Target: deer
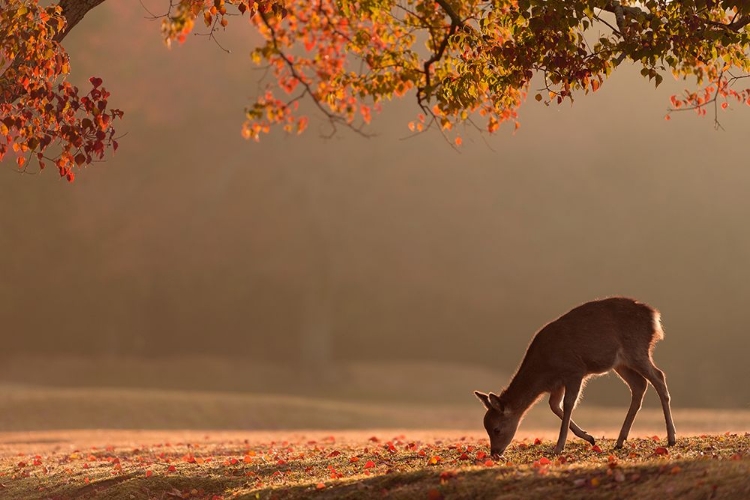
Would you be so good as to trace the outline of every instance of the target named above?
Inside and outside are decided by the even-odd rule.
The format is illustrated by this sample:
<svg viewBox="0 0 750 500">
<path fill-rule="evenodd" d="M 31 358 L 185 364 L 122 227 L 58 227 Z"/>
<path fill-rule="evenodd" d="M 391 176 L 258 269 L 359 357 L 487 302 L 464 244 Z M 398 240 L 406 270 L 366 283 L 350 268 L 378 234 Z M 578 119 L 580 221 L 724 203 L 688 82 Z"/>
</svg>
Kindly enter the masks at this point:
<svg viewBox="0 0 750 500">
<path fill-rule="evenodd" d="M 668 445 L 673 446 L 676 440 L 665 374 L 654 364 L 652 355 L 655 344 L 664 338 L 660 313 L 649 305 L 625 297 L 611 297 L 584 303 L 541 328 L 534 336 L 519 367 L 508 385 L 499 395 L 474 391 L 475 395 L 485 406 L 484 427 L 489 437 L 491 455 L 495 457 L 502 455 L 512 440 L 526 412 L 548 392 L 551 411 L 562 420 L 559 436 L 553 452 L 557 456 L 563 452 L 569 429 L 578 437 L 595 446 L 595 439 L 572 420 L 571 415 L 578 402 L 587 379 L 613 370 L 631 388 L 631 403 L 614 449 L 622 448 L 641 405 L 649 382 L 654 387 L 660 399 L 666 423 Z"/>
</svg>

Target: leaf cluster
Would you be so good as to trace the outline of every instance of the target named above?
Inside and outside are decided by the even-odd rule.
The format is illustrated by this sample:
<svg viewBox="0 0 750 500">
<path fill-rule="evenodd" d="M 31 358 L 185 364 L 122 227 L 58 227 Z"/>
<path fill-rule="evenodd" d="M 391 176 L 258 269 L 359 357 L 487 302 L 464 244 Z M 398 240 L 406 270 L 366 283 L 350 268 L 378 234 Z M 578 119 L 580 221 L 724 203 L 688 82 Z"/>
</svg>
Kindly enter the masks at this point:
<svg viewBox="0 0 750 500">
<path fill-rule="evenodd" d="M 91 89 L 85 94 L 65 80 L 70 71 L 69 57 L 56 38 L 65 30 L 66 22 L 60 6 L 43 7 L 35 0 L 0 0 L 0 110 L 0 161 L 10 152 L 14 152 L 19 172 L 29 172 L 30 159 L 35 159 L 39 169 L 44 169 L 48 162 L 55 164 L 60 176 L 72 182 L 75 176 L 73 167 L 87 165 L 94 161 L 103 159 L 108 149 L 116 150 L 114 121 L 124 115 L 119 109 L 110 109 L 108 103 L 109 93 L 102 85 L 102 79 L 94 77 L 90 78 Z"/>
</svg>

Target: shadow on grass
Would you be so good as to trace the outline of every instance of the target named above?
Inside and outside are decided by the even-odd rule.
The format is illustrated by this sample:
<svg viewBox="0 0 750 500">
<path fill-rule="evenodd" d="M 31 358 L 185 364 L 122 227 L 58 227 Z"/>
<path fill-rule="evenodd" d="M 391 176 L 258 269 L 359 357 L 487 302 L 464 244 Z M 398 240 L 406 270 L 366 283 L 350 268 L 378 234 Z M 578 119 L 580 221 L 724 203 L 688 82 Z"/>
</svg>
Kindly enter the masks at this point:
<svg viewBox="0 0 750 500">
<path fill-rule="evenodd" d="M 650 499 L 678 498 L 683 499 L 750 499 L 750 460 L 700 460 L 653 461 L 648 463 L 611 468 L 605 463 L 565 467 L 535 468 L 531 466 L 505 466 L 451 470 L 444 468 L 427 468 L 404 472 L 394 472 L 364 478 L 328 480 L 319 489 L 314 478 L 302 478 L 308 484 L 284 485 L 279 478 L 279 485 L 258 488 L 255 477 L 217 475 L 205 470 L 201 475 L 187 476 L 181 475 L 153 477 L 126 475 L 103 480 L 81 487 L 64 486 L 53 494 L 22 496 L 17 498 L 88 499 L 172 499 L 177 498 L 210 499 L 215 495 L 221 498 L 284 500 L 307 499 L 368 499 L 373 498 L 414 499 L 525 499 L 529 498 L 572 499 L 586 498 L 623 499 L 629 498 Z M 267 484 L 277 469 L 270 467 L 262 472 Z"/>
</svg>

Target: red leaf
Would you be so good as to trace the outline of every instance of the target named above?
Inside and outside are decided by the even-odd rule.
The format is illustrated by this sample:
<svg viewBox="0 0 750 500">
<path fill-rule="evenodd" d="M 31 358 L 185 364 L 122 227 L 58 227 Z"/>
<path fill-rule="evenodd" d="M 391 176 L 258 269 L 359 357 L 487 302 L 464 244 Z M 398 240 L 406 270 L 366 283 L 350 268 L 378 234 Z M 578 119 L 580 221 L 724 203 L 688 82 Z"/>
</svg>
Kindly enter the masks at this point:
<svg viewBox="0 0 750 500">
<path fill-rule="evenodd" d="M 369 460 L 369 462 L 368 460 L 364 466 L 364 469 L 368 469 L 373 468 L 375 467 L 375 463 L 373 461 Z"/>
<path fill-rule="evenodd" d="M 481 451 L 478 451 L 476 457 L 478 460 L 482 460 L 483 459 L 487 456 L 485 452 Z"/>
<path fill-rule="evenodd" d="M 664 447 L 660 447 L 657 447 L 654 452 L 657 455 L 668 455 L 668 450 Z"/>
<path fill-rule="evenodd" d="M 317 483 L 316 488 L 317 490 L 321 490 L 325 488 L 325 484 L 321 482 L 319 483 Z"/>
<path fill-rule="evenodd" d="M 543 441 L 539 438 L 535 438 L 534 443 L 534 445 L 540 445 L 542 442 Z"/>
<path fill-rule="evenodd" d="M 490 459 L 489 459 L 485 461 L 484 464 L 487 467 L 493 467 L 494 465 L 494 461 Z"/>
<path fill-rule="evenodd" d="M 602 453 L 602 449 L 597 445 L 593 445 L 591 449 L 593 451 L 597 453 Z"/>
<path fill-rule="evenodd" d="M 146 473 L 146 477 L 151 477 L 153 474 L 154 473 L 150 470 L 147 470 Z"/>
<path fill-rule="evenodd" d="M 443 494 L 437 489 L 433 488 L 428 491 L 428 500 L 443 500 L 444 498 Z"/>
<path fill-rule="evenodd" d="M 176 467 L 174 465 L 170 465 L 167 470 L 169 472 L 174 472 L 176 471 Z"/>
<path fill-rule="evenodd" d="M 548 465 L 551 463 L 550 460 L 545 457 L 542 457 L 539 461 L 540 464 L 543 465 Z"/>
<path fill-rule="evenodd" d="M 457 472 L 454 470 L 447 470 L 442 472 L 441 472 L 440 476 L 441 482 L 446 481 L 453 478 L 457 476 Z"/>
<path fill-rule="evenodd" d="M 91 77 L 89 80 L 90 82 L 94 87 L 95 88 L 99 87 L 102 83 L 103 82 L 101 78 L 95 77 Z"/>
</svg>

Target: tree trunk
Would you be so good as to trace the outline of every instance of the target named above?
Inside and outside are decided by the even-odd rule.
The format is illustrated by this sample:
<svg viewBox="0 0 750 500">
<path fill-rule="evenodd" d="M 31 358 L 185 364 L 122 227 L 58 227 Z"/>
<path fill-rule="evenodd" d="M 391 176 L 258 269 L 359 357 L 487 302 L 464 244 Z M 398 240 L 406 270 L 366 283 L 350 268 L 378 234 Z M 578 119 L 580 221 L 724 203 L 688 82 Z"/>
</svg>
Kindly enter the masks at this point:
<svg viewBox="0 0 750 500">
<path fill-rule="evenodd" d="M 331 252 L 333 243 L 330 232 L 327 228 L 330 222 L 326 217 L 326 213 L 321 192 L 322 172 L 304 169 L 303 174 L 308 174 L 307 178 L 303 178 L 301 211 L 306 213 L 308 250 L 308 270 L 303 291 L 302 321 L 300 335 L 300 344 L 299 361 L 304 372 L 314 378 L 313 382 L 326 382 L 331 378 L 334 371 L 333 352 L 333 331 L 334 327 L 332 281 L 333 273 Z"/>
</svg>

